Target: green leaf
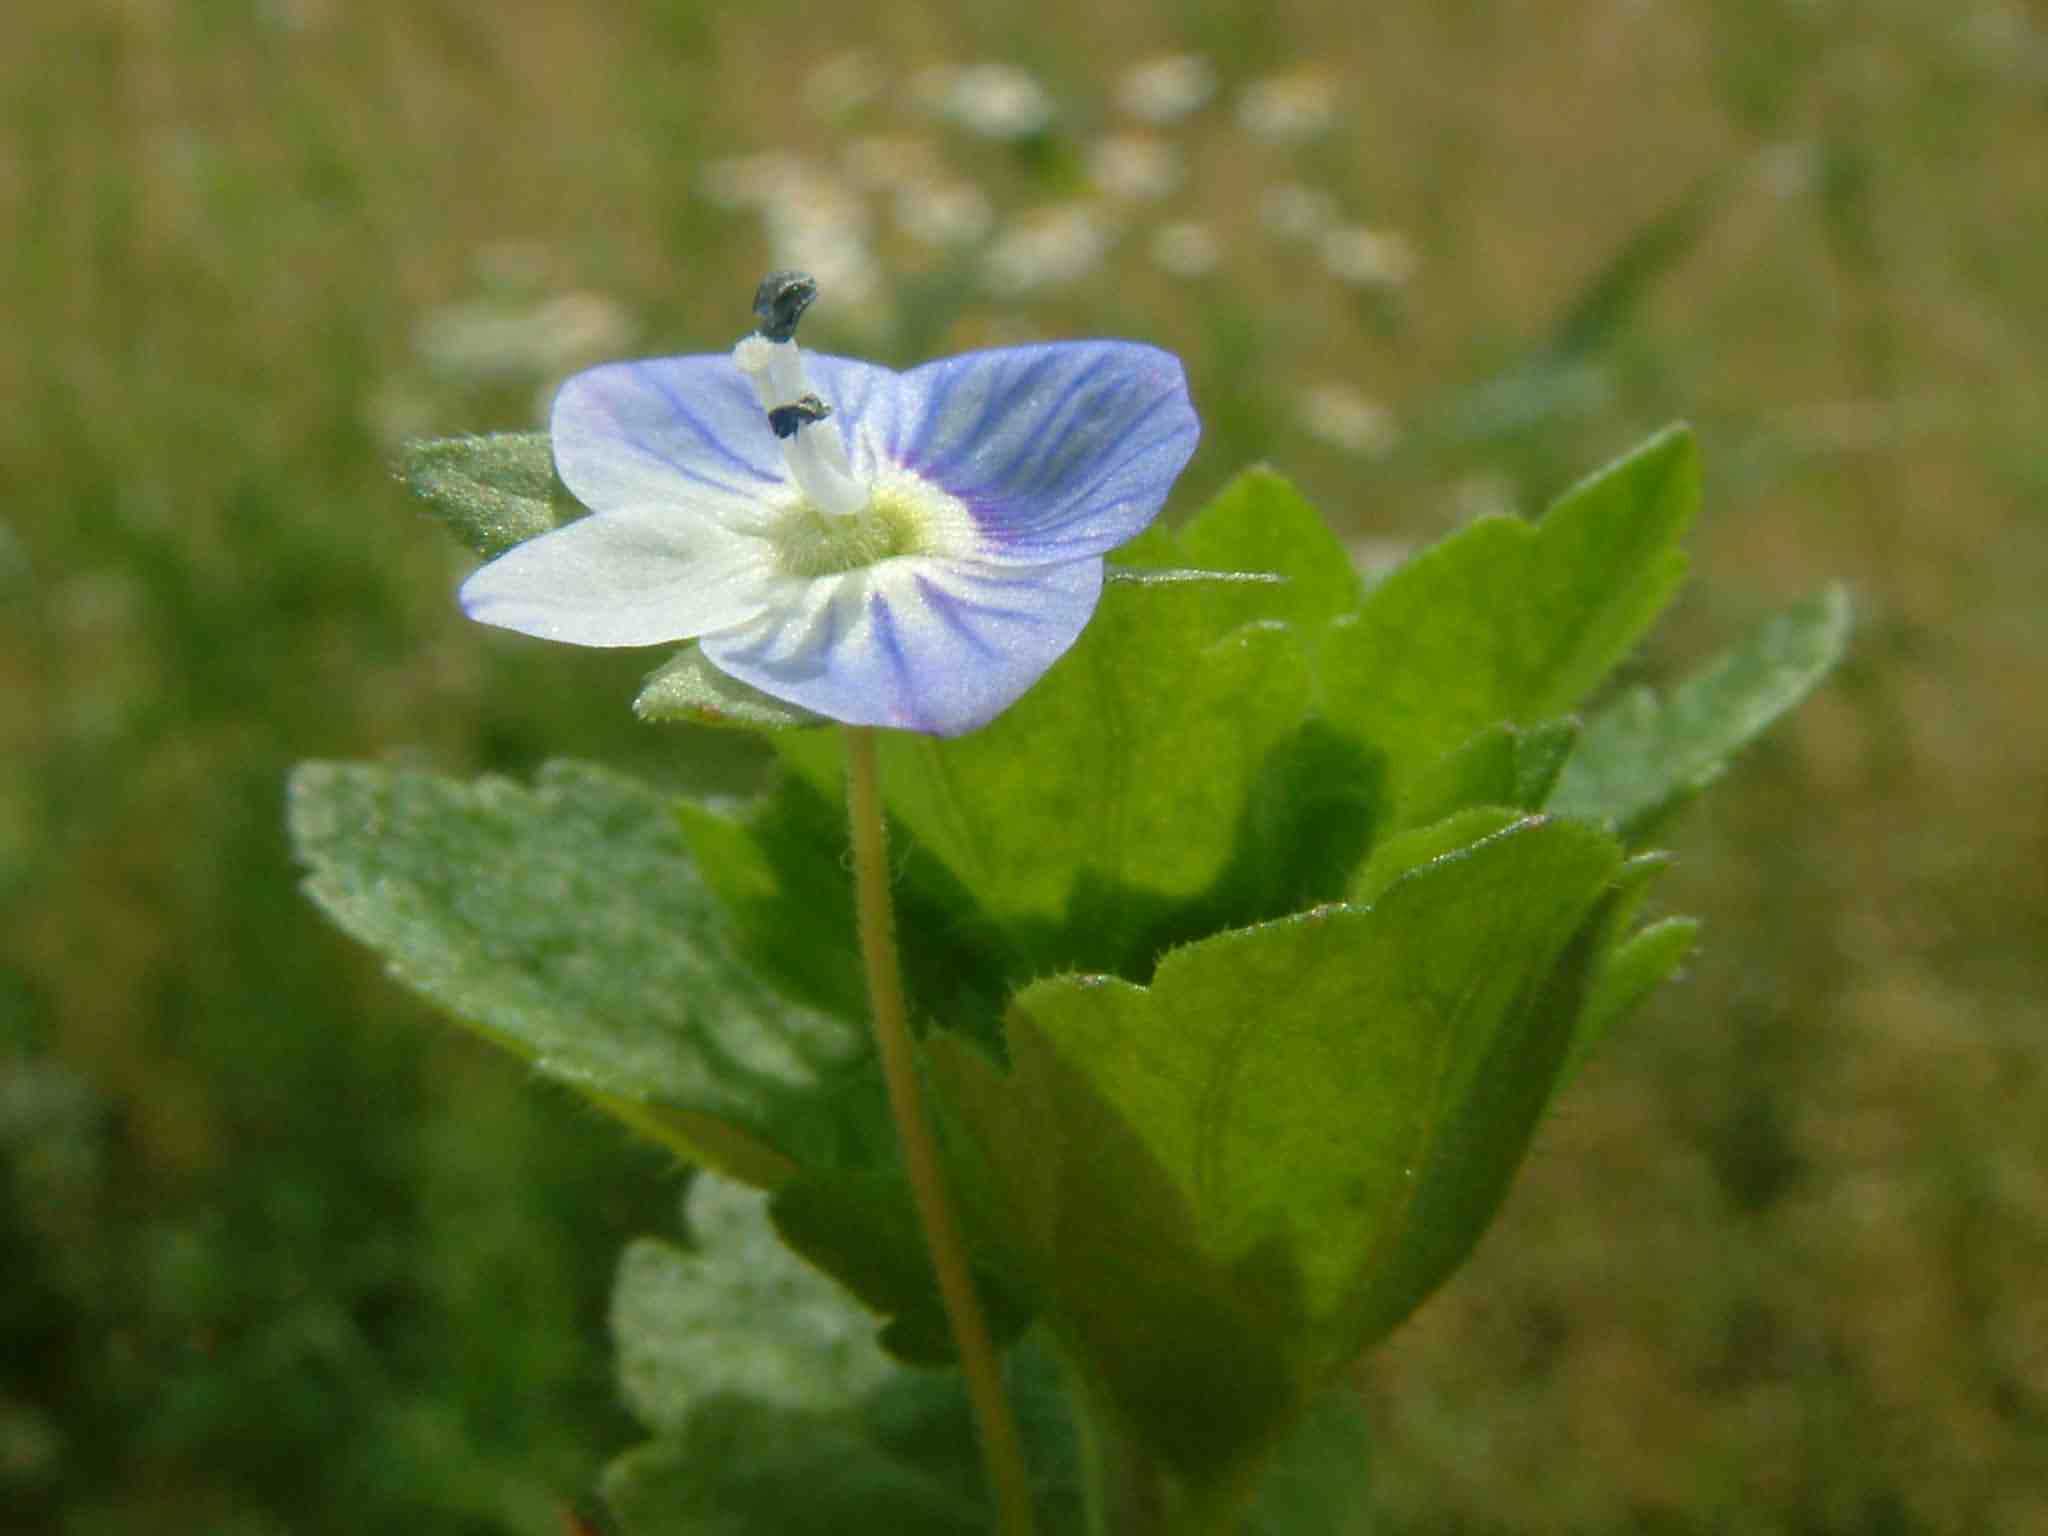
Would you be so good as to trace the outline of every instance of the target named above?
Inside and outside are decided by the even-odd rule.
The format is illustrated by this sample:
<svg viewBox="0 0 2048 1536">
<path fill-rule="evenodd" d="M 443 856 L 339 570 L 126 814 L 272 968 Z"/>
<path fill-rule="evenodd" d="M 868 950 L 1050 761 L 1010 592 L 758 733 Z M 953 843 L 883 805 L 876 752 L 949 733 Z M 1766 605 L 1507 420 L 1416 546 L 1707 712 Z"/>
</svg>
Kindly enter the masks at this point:
<svg viewBox="0 0 2048 1536">
<path fill-rule="evenodd" d="M 1324 1394 L 1280 1445 L 1264 1468 L 1257 1495 L 1241 1529 L 1241 1536 L 1367 1536 L 1371 1520 L 1369 1463 L 1370 1425 L 1354 1391 L 1347 1384 Z"/>
<path fill-rule="evenodd" d="M 700 1174 L 687 1200 L 691 1248 L 651 1239 L 634 1243 L 622 1259 L 611 1312 L 622 1391 L 631 1410 L 662 1438 L 615 1462 L 605 1480 L 606 1496 L 625 1531 L 935 1530 L 985 1532 L 987 1525 L 970 1413 L 955 1375 L 904 1371 L 876 1348 L 872 1319 L 776 1240 L 764 1196 Z M 1052 1363 L 1043 1350 L 1027 1342 L 1008 1361 L 1010 1396 L 1049 1509 L 1071 1507 L 1075 1469 L 1074 1437 Z"/>
<path fill-rule="evenodd" d="M 991 1519 L 983 1506 L 936 1476 L 876 1444 L 854 1420 L 783 1408 L 744 1397 L 724 1398 L 695 1414 L 677 1434 L 643 1446 L 614 1462 L 602 1479 L 602 1493 L 622 1536 L 834 1536 L 869 1532 L 903 1536 L 987 1536 Z"/>
<path fill-rule="evenodd" d="M 640 1129 L 751 1182 L 776 1183 L 800 1166 L 836 1166 L 887 1142 L 861 1033 L 841 1021 L 794 1007 L 771 994 L 727 947 L 717 906 L 689 860 L 666 800 L 643 787 L 588 765 L 553 763 L 532 790 L 497 778 L 466 785 L 423 773 L 319 763 L 300 766 L 290 788 L 291 829 L 312 897 L 343 929 L 384 953 L 395 976 L 485 1035 Z"/>
<path fill-rule="evenodd" d="M 866 985 L 859 950 L 852 886 L 846 864 L 848 841 L 844 808 L 803 782 L 788 777 L 769 797 L 732 816 L 689 799 L 678 801 L 673 810 L 698 870 L 725 910 L 731 944 L 758 974 L 794 1000 L 862 1026 L 866 1018 Z"/>
<path fill-rule="evenodd" d="M 1568 1080 L 1619 1022 L 1641 1005 L 1658 986 L 1671 977 L 1697 947 L 1699 921 L 1679 915 L 1648 925 L 1615 947 L 1606 956 L 1575 1031 L 1563 1078 Z"/>
<path fill-rule="evenodd" d="M 1793 708 L 1842 657 L 1851 619 L 1846 593 L 1834 587 L 1773 618 L 1661 700 L 1650 689 L 1635 689 L 1600 715 L 1586 731 L 1582 745 L 1564 772 L 1553 804 L 1560 812 L 1609 822 L 1632 844 L 1639 844 L 1723 771 L 1729 759 Z"/>
<path fill-rule="evenodd" d="M 1613 929 L 1611 909 L 1626 894 L 1610 889 L 1591 909 L 1546 971 L 1524 973 L 1522 993 L 1483 1038 L 1468 1035 L 1469 1047 L 1453 1052 L 1451 1069 L 1437 1083 L 1436 1114 L 1426 1155 L 1419 1159 L 1397 1234 L 1348 1308 L 1348 1324 L 1366 1341 L 1382 1338 L 1415 1310 L 1464 1261 L 1492 1221 L 1548 1103 L 1562 1083 L 1602 950 Z M 1425 869 L 1389 893 L 1388 901 L 1427 875 Z M 1551 822 L 1585 838 L 1594 835 L 1580 824 Z M 1485 966 L 1483 954 L 1467 953 L 1467 965 Z"/>
<path fill-rule="evenodd" d="M 1515 806 L 1531 812 L 1543 809 L 1580 736 L 1577 721 L 1563 718 L 1520 729 L 1504 722 L 1487 728 L 1422 771 L 1400 807 L 1399 823 L 1406 828 L 1428 825 L 1464 809 L 1482 805 Z"/>
<path fill-rule="evenodd" d="M 1374 589 L 1355 618 L 1338 620 L 1322 653 L 1324 706 L 1332 722 L 1370 744 L 1383 760 L 1389 790 L 1404 797 L 1431 764 L 1487 727 L 1504 722 L 1527 725 L 1569 712 L 1623 657 L 1670 598 L 1686 568 L 1679 541 L 1700 494 L 1697 456 L 1689 432 L 1673 428 L 1569 491 L 1533 527 L 1514 518 L 1486 518 L 1415 558 Z"/>
<path fill-rule="evenodd" d="M 638 716 L 651 722 L 673 722 L 756 730 L 777 730 L 831 723 L 824 717 L 774 697 L 720 671 L 693 644 L 680 650 L 647 678 L 633 705 Z"/>
<path fill-rule="evenodd" d="M 1238 628 L 1206 587 L 1174 586 L 1158 589 L 1109 588 L 1085 636 L 1031 693 L 987 728 L 951 742 L 894 732 L 882 740 L 882 773 L 890 809 L 999 922 L 1058 921 L 1085 874 L 1111 887 L 1134 886 L 1169 896 L 1193 896 L 1212 883 L 1231 859 L 1238 821 L 1262 760 L 1308 712 L 1307 667 L 1291 634 L 1280 628 Z"/>
<path fill-rule="evenodd" d="M 942 1366 L 955 1360 L 955 1349 L 923 1235 L 903 1174 L 893 1166 L 858 1171 L 799 1175 L 777 1189 L 770 1210 L 777 1231 L 790 1247 L 830 1274 L 871 1310 L 888 1319 L 880 1344 L 893 1356 L 910 1364 Z M 1013 1343 L 1031 1320 L 1031 1311 L 988 1272 L 976 1272 L 987 1325 L 999 1348 Z"/>
<path fill-rule="evenodd" d="M 1427 863 L 1451 855 L 1500 832 L 1524 817 L 1524 812 L 1513 805 L 1480 805 L 1467 807 L 1426 826 L 1407 829 L 1377 845 L 1367 863 L 1354 875 L 1346 900 L 1361 907 L 1372 904 L 1399 879 Z"/>
<path fill-rule="evenodd" d="M 867 1001 L 847 859 L 849 842 L 845 806 L 793 773 L 766 797 L 732 816 L 685 800 L 676 812 L 696 863 L 726 910 L 732 942 L 756 972 L 795 1000 L 866 1027 Z M 906 984 L 916 1017 L 992 1038 L 1017 963 L 957 883 L 916 844 L 899 836 L 892 848 L 901 877 L 896 891 L 898 928 L 907 938 L 902 957 Z"/>
<path fill-rule="evenodd" d="M 847 1303 L 829 1279 L 801 1262 L 778 1240 L 767 1213 L 768 1195 L 715 1177 L 702 1174 L 692 1180 L 685 1214 L 694 1249 L 646 1237 L 629 1244 L 620 1262 L 610 1313 L 621 1395 L 635 1417 L 657 1434 L 679 1431 L 700 1407 L 725 1395 L 746 1396 L 787 1409 L 832 1412 L 850 1409 L 895 1377 L 895 1368 L 877 1346 L 872 1321 Z"/>
<path fill-rule="evenodd" d="M 1340 1364 L 1392 1325 L 1461 1258 L 1495 1211 L 1564 1058 L 1600 927 L 1595 909 L 1619 865 L 1619 850 L 1594 828 L 1534 817 L 1395 881 L 1372 908 L 1331 907 L 1205 940 L 1167 956 L 1148 989 L 1097 975 L 1043 980 L 1018 995 L 1009 1020 L 1007 1077 L 964 1042 L 938 1038 L 928 1050 L 954 1110 L 976 1208 L 1036 1292 L 1048 1322 L 1099 1371 L 1123 1414 L 1184 1477 L 1214 1478 L 1268 1443 Z"/>
<path fill-rule="evenodd" d="M 400 469 L 412 489 L 463 544 L 487 559 L 585 514 L 585 509 L 570 496 L 555 475 L 549 436 L 545 432 L 407 440 L 400 448 Z"/>
<path fill-rule="evenodd" d="M 1314 508 L 1287 479 L 1267 466 L 1255 466 L 1238 475 L 1178 533 L 1178 554 L 1193 566 L 1220 571 L 1271 571 L 1285 577 L 1289 585 L 1282 616 L 1295 621 L 1329 620 L 1358 607 L 1364 588 L 1347 552 Z M 1246 614 L 1246 621 L 1266 615 Z"/>
</svg>

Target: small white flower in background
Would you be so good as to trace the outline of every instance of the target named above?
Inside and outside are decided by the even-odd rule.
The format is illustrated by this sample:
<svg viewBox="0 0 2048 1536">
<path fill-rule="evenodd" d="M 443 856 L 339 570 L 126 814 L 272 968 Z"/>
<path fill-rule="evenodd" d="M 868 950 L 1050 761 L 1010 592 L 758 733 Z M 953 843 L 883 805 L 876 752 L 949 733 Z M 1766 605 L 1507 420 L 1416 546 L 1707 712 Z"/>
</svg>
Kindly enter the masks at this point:
<svg viewBox="0 0 2048 1536">
<path fill-rule="evenodd" d="M 1181 184 L 1185 171 L 1180 156 L 1170 143 L 1130 134 L 1097 140 L 1089 149 L 1087 160 L 1089 179 L 1107 196 L 1128 201 L 1159 201 Z"/>
<path fill-rule="evenodd" d="M 850 50 L 827 59 L 808 74 L 802 88 L 804 103 L 815 115 L 828 118 L 840 116 L 867 104 L 879 96 L 884 80 L 883 73 L 874 56 L 863 50 Z"/>
<path fill-rule="evenodd" d="M 1336 120 L 1337 94 L 1333 80 L 1319 74 L 1302 72 L 1251 81 L 1241 88 L 1237 100 L 1238 122 L 1250 136 L 1276 145 L 1304 143 L 1325 133 Z"/>
<path fill-rule="evenodd" d="M 1758 185 L 1770 196 L 1783 200 L 1805 195 L 1816 185 L 1821 167 L 1821 154 L 1814 144 L 1802 141 L 1779 141 L 1758 151 L 1752 162 Z"/>
<path fill-rule="evenodd" d="M 886 301 L 885 283 L 871 244 L 870 215 L 866 202 L 828 172 L 799 161 L 785 182 L 758 205 L 771 261 L 779 267 L 799 267 L 812 272 L 857 311 L 866 311 Z"/>
<path fill-rule="evenodd" d="M 1152 260 L 1172 276 L 1189 279 L 1204 277 L 1214 272 L 1219 264 L 1221 253 L 1219 241 L 1204 225 L 1191 221 L 1176 221 L 1163 226 L 1155 233 L 1151 246 Z"/>
<path fill-rule="evenodd" d="M 1301 425 L 1312 436 L 1343 451 L 1369 459 L 1384 458 L 1400 444 L 1400 429 L 1392 412 L 1344 382 L 1330 381 L 1304 388 L 1299 397 Z"/>
<path fill-rule="evenodd" d="M 1327 191 L 1297 181 L 1274 184 L 1261 194 L 1258 211 L 1260 223 L 1280 239 L 1303 241 L 1318 238 L 1336 224 L 1337 202 Z"/>
<path fill-rule="evenodd" d="M 548 370 L 576 368 L 602 357 L 613 356 L 631 345 L 636 330 L 633 322 L 620 305 L 602 295 L 584 290 L 557 296 L 541 304 L 532 315 L 536 349 Z"/>
<path fill-rule="evenodd" d="M 764 152 L 714 160 L 702 166 L 697 179 L 698 190 L 711 204 L 728 210 L 758 207 L 814 174 L 801 158 L 783 152 Z"/>
<path fill-rule="evenodd" d="M 445 307 L 430 313 L 417 336 L 417 351 L 431 370 L 447 378 L 477 383 L 510 383 L 576 368 L 629 345 L 635 329 L 629 316 L 616 302 L 592 292 L 572 292 L 525 303 L 490 298 Z"/>
<path fill-rule="evenodd" d="M 1216 89 L 1216 74 L 1206 58 L 1196 52 L 1152 58 L 1135 66 L 1124 76 L 1117 97 L 1125 113 L 1142 121 L 1161 126 L 1176 122 L 1198 110 L 1212 98 Z"/>
<path fill-rule="evenodd" d="M 916 137 L 873 135 L 851 140 L 840 152 L 840 162 L 855 179 L 876 190 L 891 190 L 907 182 L 931 180 L 943 173 L 940 158 L 928 140 Z"/>
<path fill-rule="evenodd" d="M 699 173 L 698 191 L 714 205 L 730 210 L 751 210 L 760 216 L 772 264 L 814 271 L 857 310 L 870 310 L 886 302 L 885 285 L 870 243 L 870 213 L 863 198 L 830 169 L 793 154 L 765 152 L 709 162 Z"/>
<path fill-rule="evenodd" d="M 996 294 L 1013 297 L 1074 282 L 1094 271 L 1114 244 L 1115 230 L 1100 214 L 1083 205 L 1069 204 L 1035 211 L 997 237 L 985 257 L 985 276 L 988 287 Z"/>
<path fill-rule="evenodd" d="M 924 245 L 941 246 L 971 243 L 985 236 L 994 223 L 994 210 L 987 196 L 973 183 L 955 178 L 904 182 L 896 191 L 894 209 L 896 222 L 906 235 Z"/>
<path fill-rule="evenodd" d="M 1399 232 L 1349 225 L 1327 231 L 1320 239 L 1320 254 L 1326 270 L 1339 281 L 1362 287 L 1398 288 L 1411 280 L 1421 263 L 1412 243 Z"/>
<path fill-rule="evenodd" d="M 913 83 L 913 93 L 931 110 L 979 137 L 1001 141 L 1029 139 L 1050 127 L 1054 114 L 1053 100 L 1034 76 L 1015 66 L 995 61 L 957 67 L 940 66 L 922 73 Z"/>
<path fill-rule="evenodd" d="M 1150 524 L 1200 433 L 1179 360 L 1150 346 L 1112 341 L 1054 343 L 966 354 L 900 373 L 860 361 L 799 353 L 793 333 L 817 286 L 800 273 L 772 273 L 755 300 L 762 327 L 730 353 L 607 364 L 572 377 L 557 396 L 550 429 L 557 473 L 591 514 L 505 552 L 465 582 L 461 602 L 474 620 L 589 647 L 643 646 L 696 638 L 704 659 L 733 678 L 831 719 L 952 737 L 979 727 L 1014 702 L 1071 646 L 1094 611 L 1104 578 L 1103 556 Z"/>
<path fill-rule="evenodd" d="M 1484 517 L 1518 515 L 1516 486 L 1512 478 L 1497 471 L 1484 471 L 1463 477 L 1450 487 L 1447 494 L 1453 517 L 1462 522 L 1475 521 Z"/>
</svg>

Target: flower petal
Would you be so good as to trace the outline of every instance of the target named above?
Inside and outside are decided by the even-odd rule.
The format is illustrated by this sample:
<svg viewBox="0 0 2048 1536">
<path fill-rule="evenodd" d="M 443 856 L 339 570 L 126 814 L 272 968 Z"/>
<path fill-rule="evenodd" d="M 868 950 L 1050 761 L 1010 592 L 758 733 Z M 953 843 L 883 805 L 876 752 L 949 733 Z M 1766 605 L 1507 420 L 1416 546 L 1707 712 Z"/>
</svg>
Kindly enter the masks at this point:
<svg viewBox="0 0 2048 1536">
<path fill-rule="evenodd" d="M 923 366 L 897 379 L 888 411 L 869 401 L 852 430 L 882 435 L 884 453 L 963 501 L 988 539 L 982 556 L 991 561 L 1040 564 L 1098 555 L 1132 538 L 1153 520 L 1196 444 L 1199 428 L 1180 361 L 1159 349 L 1127 342 L 1069 342 L 967 354 Z"/>
<path fill-rule="evenodd" d="M 1046 567 L 997 566 L 927 557 L 894 560 L 810 583 L 800 599 L 731 630 L 704 636 L 701 651 L 716 667 L 766 692 L 846 723 L 886 726 L 944 736 L 957 736 L 985 724 L 1023 694 L 1072 645 L 1096 607 L 1103 579 L 1102 561 L 1092 558 Z"/>
<path fill-rule="evenodd" d="M 650 645 L 683 639 L 754 620 L 768 607 L 783 579 L 775 569 L 771 545 L 669 505 L 622 508 L 593 514 L 517 546 L 475 572 L 461 589 L 461 604 L 472 619 L 548 639 L 599 647 Z"/>
<path fill-rule="evenodd" d="M 651 359 L 603 365 L 575 375 L 564 383 L 554 402 L 550 431 L 557 472 L 575 497 L 598 512 L 683 499 L 730 527 L 756 527 L 763 506 L 788 499 L 788 479 L 781 450 L 748 381 L 728 354 Z"/>
</svg>

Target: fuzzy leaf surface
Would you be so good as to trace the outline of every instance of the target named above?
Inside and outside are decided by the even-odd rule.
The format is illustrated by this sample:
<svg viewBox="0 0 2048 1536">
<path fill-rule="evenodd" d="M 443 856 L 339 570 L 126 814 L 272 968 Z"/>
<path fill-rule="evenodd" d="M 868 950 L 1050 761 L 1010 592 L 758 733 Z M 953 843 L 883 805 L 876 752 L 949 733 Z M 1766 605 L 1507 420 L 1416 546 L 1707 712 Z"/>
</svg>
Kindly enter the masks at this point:
<svg viewBox="0 0 2048 1536">
<path fill-rule="evenodd" d="M 291 829 L 310 895 L 343 929 L 385 955 L 394 976 L 482 1034 L 588 1095 L 631 1125 L 753 1183 L 776 1184 L 797 1168 L 863 1160 L 887 1144 L 879 1102 L 864 1087 L 865 1041 L 843 1021 L 784 1002 L 755 977 L 730 949 L 717 904 L 693 866 L 664 796 L 594 766 L 550 764 L 531 789 L 499 778 L 470 783 L 376 766 L 313 763 L 294 773 L 290 803 Z"/>
<path fill-rule="evenodd" d="M 488 560 L 523 542 L 585 514 L 585 509 L 572 498 L 556 478 L 548 433 L 538 432 L 407 440 L 400 449 L 400 468 L 411 488 L 460 542 Z"/>
<path fill-rule="evenodd" d="M 621 1386 L 629 1408 L 659 1438 L 615 1462 L 604 1483 L 608 1500 L 625 1531 L 982 1530 L 987 1526 L 971 1417 L 956 1375 L 904 1370 L 876 1347 L 873 1319 L 778 1241 L 764 1195 L 700 1174 L 687 1200 L 690 1246 L 646 1238 L 629 1247 L 620 1265 L 611 1314 Z M 1049 1511 L 1071 1511 L 1077 1487 L 1073 1432 L 1053 1363 L 1043 1349 L 1029 1340 L 1008 1359 L 1010 1394 Z"/>
<path fill-rule="evenodd" d="M 778 730 L 830 724 L 824 717 L 763 692 L 723 672 L 706 660 L 695 644 L 683 648 L 649 675 L 632 705 L 640 718 L 652 722 L 673 722 L 753 730 Z"/>
<path fill-rule="evenodd" d="M 1846 593 L 1834 587 L 1774 617 L 1662 698 L 1646 687 L 1631 691 L 1594 720 L 1559 783 L 1554 803 L 1559 812 L 1609 822 L 1632 844 L 1640 844 L 1691 798 L 1718 777 L 1732 757 L 1797 705 L 1842 657 L 1851 621 Z"/>
<path fill-rule="evenodd" d="M 628 1246 L 620 1261 L 610 1312 L 621 1394 L 633 1415 L 655 1434 L 675 1432 L 702 1406 L 724 1395 L 745 1396 L 786 1409 L 832 1413 L 852 1408 L 895 1376 L 895 1369 L 876 1344 L 873 1324 L 826 1277 L 798 1260 L 779 1242 L 767 1214 L 768 1195 L 716 1177 L 700 1175 L 693 1180 L 685 1208 L 691 1247 L 656 1238 L 640 1238 Z"/>
</svg>

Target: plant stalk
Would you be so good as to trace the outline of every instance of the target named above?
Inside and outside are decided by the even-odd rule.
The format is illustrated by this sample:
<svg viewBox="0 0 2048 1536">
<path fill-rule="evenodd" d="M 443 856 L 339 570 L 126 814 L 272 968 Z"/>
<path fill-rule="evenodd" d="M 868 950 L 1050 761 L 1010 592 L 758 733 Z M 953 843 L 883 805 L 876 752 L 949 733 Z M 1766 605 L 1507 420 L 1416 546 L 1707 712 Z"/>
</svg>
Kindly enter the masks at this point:
<svg viewBox="0 0 2048 1536">
<path fill-rule="evenodd" d="M 973 1283 L 962 1236 L 946 1188 L 917 1073 L 898 956 L 873 728 L 846 727 L 849 780 L 849 810 L 858 923 L 876 1042 L 903 1160 L 976 1422 L 983 1463 L 995 1499 L 1002 1536 L 1033 1536 L 1035 1520 L 1021 1441 L 1004 1392 L 1001 1368 Z"/>
</svg>

